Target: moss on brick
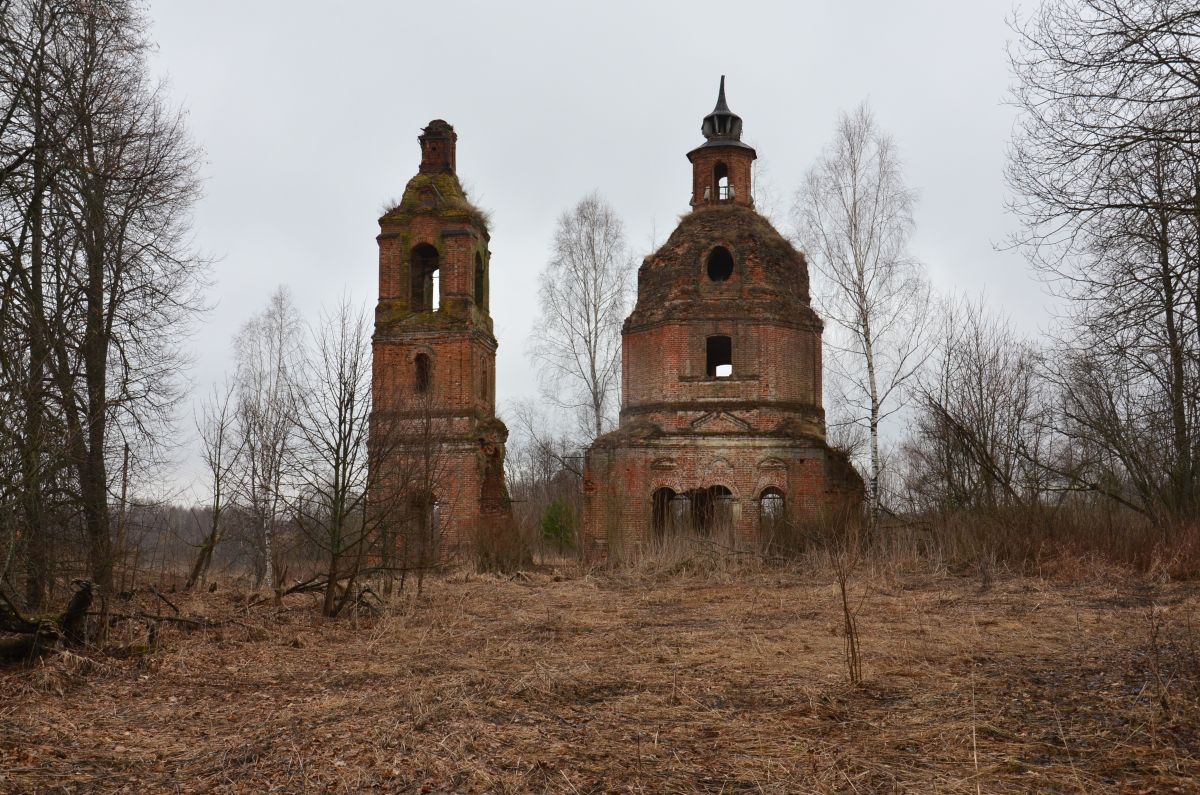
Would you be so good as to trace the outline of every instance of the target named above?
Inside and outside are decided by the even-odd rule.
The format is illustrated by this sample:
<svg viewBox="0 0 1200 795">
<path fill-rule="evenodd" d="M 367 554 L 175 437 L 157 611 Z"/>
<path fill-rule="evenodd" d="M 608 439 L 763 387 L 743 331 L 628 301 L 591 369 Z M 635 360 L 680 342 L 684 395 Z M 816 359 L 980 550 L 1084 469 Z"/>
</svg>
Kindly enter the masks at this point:
<svg viewBox="0 0 1200 795">
<path fill-rule="evenodd" d="M 462 221 L 477 227 L 486 235 L 489 222 L 488 214 L 468 199 L 456 175 L 451 173 L 430 174 L 418 173 L 408 183 L 399 203 L 389 208 L 379 220 L 382 227 L 403 226 L 419 215 L 431 215 L 446 221 Z"/>
</svg>

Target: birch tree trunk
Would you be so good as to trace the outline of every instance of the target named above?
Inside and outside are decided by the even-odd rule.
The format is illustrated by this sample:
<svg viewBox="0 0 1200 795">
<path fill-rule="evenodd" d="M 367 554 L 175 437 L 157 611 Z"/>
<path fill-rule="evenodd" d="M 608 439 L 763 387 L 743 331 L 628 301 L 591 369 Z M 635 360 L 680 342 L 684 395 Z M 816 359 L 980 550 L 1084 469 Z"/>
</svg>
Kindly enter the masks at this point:
<svg viewBox="0 0 1200 795">
<path fill-rule="evenodd" d="M 875 527 L 882 507 L 882 474 L 881 432 L 885 421 L 906 403 L 906 388 L 928 356 L 930 290 L 920 266 L 908 253 L 915 196 L 905 185 L 892 139 L 878 127 L 865 104 L 840 118 L 834 137 L 797 191 L 793 211 L 798 241 L 816 272 L 814 290 L 821 313 L 832 325 L 825 336 L 828 363 L 847 401 L 829 407 L 836 423 L 864 426 L 869 436 L 868 503 L 871 526 Z"/>
</svg>

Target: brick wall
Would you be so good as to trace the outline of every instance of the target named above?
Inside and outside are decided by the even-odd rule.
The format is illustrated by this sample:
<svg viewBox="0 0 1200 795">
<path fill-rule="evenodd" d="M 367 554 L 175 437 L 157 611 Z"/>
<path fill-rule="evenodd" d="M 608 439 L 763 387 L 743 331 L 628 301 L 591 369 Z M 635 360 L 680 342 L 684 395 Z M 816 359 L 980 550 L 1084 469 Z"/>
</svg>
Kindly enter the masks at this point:
<svg viewBox="0 0 1200 795">
<path fill-rule="evenodd" d="M 677 494 L 719 485 L 732 492 L 733 527 L 731 537 L 717 540 L 744 548 L 760 542 L 760 498 L 765 488 L 775 488 L 784 494 L 787 510 L 794 515 L 814 514 L 842 497 L 841 486 L 831 474 L 827 451 L 819 443 L 807 447 L 802 442 L 784 439 L 740 439 L 727 436 L 697 436 L 658 439 L 648 443 L 592 448 L 586 461 L 584 529 L 585 541 L 590 547 L 612 549 L 617 546 L 642 544 L 652 538 L 652 512 L 654 492 L 666 488 Z"/>
<path fill-rule="evenodd" d="M 724 320 L 695 321 L 658 325 L 648 329 L 625 334 L 623 338 L 623 410 L 649 404 L 686 401 L 713 402 L 736 400 L 756 403 L 775 402 L 820 406 L 820 338 L 819 333 L 737 317 Z M 733 374 L 727 378 L 710 377 L 706 371 L 707 337 L 721 335 L 731 337 Z"/>
</svg>

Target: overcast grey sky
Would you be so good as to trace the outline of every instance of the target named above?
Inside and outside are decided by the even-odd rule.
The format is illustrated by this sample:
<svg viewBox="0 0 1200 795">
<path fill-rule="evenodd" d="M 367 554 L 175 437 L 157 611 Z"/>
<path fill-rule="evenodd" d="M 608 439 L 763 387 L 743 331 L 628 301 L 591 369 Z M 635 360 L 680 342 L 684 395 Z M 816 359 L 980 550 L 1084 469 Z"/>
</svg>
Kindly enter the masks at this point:
<svg viewBox="0 0 1200 795">
<path fill-rule="evenodd" d="M 914 249 L 940 292 L 986 293 L 1028 332 L 1044 325 L 1049 301 L 1019 254 L 994 250 L 1015 225 L 1004 209 L 1003 164 L 1014 113 L 1004 102 L 1010 79 L 1005 51 L 1013 0 L 786 2 L 451 2 L 264 0 L 151 0 L 152 37 L 160 47 L 154 67 L 169 81 L 169 97 L 188 112 L 190 133 L 206 149 L 205 193 L 194 218 L 198 245 L 219 260 L 213 270 L 213 308 L 196 339 L 195 389 L 201 395 L 231 367 L 231 336 L 279 284 L 288 284 L 307 318 L 345 291 L 372 304 L 377 296 L 376 221 L 386 200 L 399 196 L 420 162 L 416 134 L 432 118 L 445 118 L 458 131 L 458 172 L 473 199 L 492 213 L 492 309 L 499 342 L 497 396 L 500 403 L 536 392 L 524 344 L 536 314 L 537 275 L 546 261 L 557 214 L 594 189 L 618 210 L 638 259 L 666 237 L 688 207 L 691 169 L 684 154 L 700 142 L 699 121 L 713 108 L 719 76 L 726 74 L 729 105 L 744 118 L 744 139 L 757 148 L 762 168 L 757 200 L 787 234 L 791 193 L 832 133 L 838 113 L 869 100 L 879 124 L 895 137 L 908 183 L 920 193 Z"/>
</svg>

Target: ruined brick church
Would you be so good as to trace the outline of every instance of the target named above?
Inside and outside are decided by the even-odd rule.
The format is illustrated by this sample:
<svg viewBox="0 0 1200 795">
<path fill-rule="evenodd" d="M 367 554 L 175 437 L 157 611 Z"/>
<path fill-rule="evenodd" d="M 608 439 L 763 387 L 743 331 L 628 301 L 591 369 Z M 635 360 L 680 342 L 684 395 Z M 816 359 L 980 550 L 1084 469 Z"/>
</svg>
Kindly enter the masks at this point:
<svg viewBox="0 0 1200 795">
<path fill-rule="evenodd" d="M 584 526 L 588 544 L 607 549 L 671 534 L 700 534 L 731 546 L 771 541 L 789 519 L 820 511 L 832 501 L 861 494 L 862 481 L 843 454 L 827 446 L 822 398 L 822 322 L 810 305 L 808 271 L 804 258 L 754 207 L 751 179 L 755 150 L 741 140 L 742 120 L 727 105 L 722 77 L 716 108 L 701 123 L 705 142 L 686 154 L 692 165 L 691 209 L 661 248 L 644 260 L 638 271 L 636 305 L 623 326 L 622 397 L 619 428 L 595 440 L 586 457 Z"/>
<path fill-rule="evenodd" d="M 844 455 L 826 445 L 822 393 L 822 322 L 811 307 L 805 258 L 754 209 L 751 179 L 755 150 L 741 140 L 742 121 L 726 104 L 723 77 L 716 106 L 701 124 L 705 142 L 687 154 L 693 168 L 691 209 L 661 248 L 638 268 L 637 302 L 623 329 L 622 396 L 619 428 L 597 439 L 585 454 L 583 543 L 592 550 L 610 550 L 673 534 L 699 534 L 734 546 L 768 541 L 788 519 L 818 512 L 833 502 L 862 495 L 862 481 Z M 511 521 L 503 478 L 505 427 L 494 414 L 495 341 L 487 300 L 490 257 L 486 219 L 468 202 L 455 173 L 455 133 L 448 123 L 435 119 L 420 135 L 422 162 L 399 204 L 380 219 L 380 292 L 374 340 L 374 428 L 399 428 L 394 451 L 380 456 L 402 474 L 383 477 L 398 490 L 432 434 L 440 440 L 437 482 L 408 492 L 420 495 L 399 508 L 448 548 L 471 539 L 471 533 L 501 533 Z"/>
</svg>

